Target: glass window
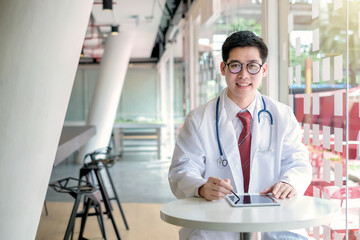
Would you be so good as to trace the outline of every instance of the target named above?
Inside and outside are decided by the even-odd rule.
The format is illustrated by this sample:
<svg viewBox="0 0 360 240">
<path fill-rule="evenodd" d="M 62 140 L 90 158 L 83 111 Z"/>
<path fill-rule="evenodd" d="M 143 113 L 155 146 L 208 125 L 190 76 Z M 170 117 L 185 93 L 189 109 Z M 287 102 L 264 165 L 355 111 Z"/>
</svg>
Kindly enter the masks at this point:
<svg viewBox="0 0 360 240">
<path fill-rule="evenodd" d="M 200 28 L 198 43 L 199 45 L 199 80 L 198 85 L 199 90 L 200 104 L 204 104 L 219 94 L 222 89 L 226 87 L 225 79 L 221 75 L 219 68 L 222 60 L 221 53 L 221 47 L 226 38 L 233 32 L 241 30 L 249 30 L 254 32 L 261 36 L 261 1 L 244 1 L 230 0 L 221 3 L 221 10 L 219 15 L 213 19 L 211 23 L 208 23 Z"/>
<path fill-rule="evenodd" d="M 313 168 L 313 180 L 311 186 L 307 189 L 306 195 L 331 199 L 341 205 L 342 211 L 329 226 L 320 226 L 310 230 L 310 234 L 316 239 L 343 239 L 347 232 L 347 239 L 359 239 L 358 231 L 359 227 L 360 189 L 359 182 L 360 178 L 359 139 L 360 122 L 359 115 L 359 100 L 360 92 L 358 75 L 359 71 L 358 56 L 360 52 L 359 31 L 360 1 L 331 1 L 313 0 L 311 1 L 289 1 L 290 10 L 288 19 L 289 31 L 289 92 L 293 102 L 294 112 L 304 131 L 304 136 L 303 140 L 310 152 L 311 161 Z"/>
</svg>

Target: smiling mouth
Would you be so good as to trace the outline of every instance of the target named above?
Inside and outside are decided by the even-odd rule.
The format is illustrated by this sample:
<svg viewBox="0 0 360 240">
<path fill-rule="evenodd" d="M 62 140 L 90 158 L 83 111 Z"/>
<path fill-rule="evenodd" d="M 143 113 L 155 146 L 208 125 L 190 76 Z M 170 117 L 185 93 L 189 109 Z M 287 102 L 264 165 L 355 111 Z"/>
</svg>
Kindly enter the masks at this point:
<svg viewBox="0 0 360 240">
<path fill-rule="evenodd" d="M 250 83 L 236 83 L 237 86 L 244 87 L 249 86 L 252 84 Z"/>
</svg>

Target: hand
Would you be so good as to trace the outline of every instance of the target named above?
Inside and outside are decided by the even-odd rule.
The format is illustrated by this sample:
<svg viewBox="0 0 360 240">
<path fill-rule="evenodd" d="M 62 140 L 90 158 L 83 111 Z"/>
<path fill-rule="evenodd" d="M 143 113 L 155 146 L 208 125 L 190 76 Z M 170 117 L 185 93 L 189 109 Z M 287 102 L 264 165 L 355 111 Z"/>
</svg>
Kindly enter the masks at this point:
<svg viewBox="0 0 360 240">
<path fill-rule="evenodd" d="M 198 191 L 200 196 L 201 196 L 207 200 L 217 200 L 222 199 L 227 195 L 231 193 L 232 187 L 230 184 L 230 179 L 222 179 L 213 177 L 209 177 L 209 178 L 205 184 L 200 187 Z"/>
<path fill-rule="evenodd" d="M 296 189 L 291 186 L 290 184 L 283 182 L 279 182 L 264 190 L 261 194 L 267 194 L 272 193 L 275 198 L 278 199 L 291 198 L 297 195 Z"/>
</svg>

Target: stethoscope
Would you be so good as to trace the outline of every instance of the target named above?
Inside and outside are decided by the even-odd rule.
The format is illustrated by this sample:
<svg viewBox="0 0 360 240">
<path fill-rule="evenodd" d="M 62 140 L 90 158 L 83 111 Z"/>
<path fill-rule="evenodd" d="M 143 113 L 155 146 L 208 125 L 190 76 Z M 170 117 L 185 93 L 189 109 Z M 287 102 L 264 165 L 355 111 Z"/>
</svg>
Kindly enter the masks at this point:
<svg viewBox="0 0 360 240">
<path fill-rule="evenodd" d="M 220 154 L 220 158 L 218 160 L 218 165 L 220 168 L 224 168 L 228 165 L 228 161 L 224 155 L 222 151 L 219 134 L 219 110 L 220 96 L 219 96 L 217 101 L 216 108 L 216 129 L 218 146 Z M 268 115 L 270 120 L 270 131 L 268 145 L 266 149 L 264 150 L 260 144 L 258 150 L 261 152 L 270 152 L 272 151 L 271 146 L 272 130 L 273 126 L 273 118 L 271 113 L 266 108 L 266 104 L 263 97 L 261 95 L 261 97 L 263 104 L 263 109 L 258 112 L 258 123 L 260 123 L 260 116 L 263 112 L 264 113 Z"/>
</svg>

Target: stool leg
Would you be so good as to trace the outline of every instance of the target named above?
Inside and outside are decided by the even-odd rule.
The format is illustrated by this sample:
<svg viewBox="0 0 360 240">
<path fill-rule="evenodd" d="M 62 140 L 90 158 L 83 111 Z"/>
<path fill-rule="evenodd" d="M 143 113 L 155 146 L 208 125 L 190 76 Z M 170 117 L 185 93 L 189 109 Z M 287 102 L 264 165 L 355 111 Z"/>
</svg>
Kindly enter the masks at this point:
<svg viewBox="0 0 360 240">
<path fill-rule="evenodd" d="M 103 184 L 104 190 L 107 196 L 109 196 L 107 189 L 106 190 L 105 184 Z M 110 200 L 112 200 L 108 197 L 111 211 L 113 211 L 113 208 Z M 99 168 L 99 170 L 98 170 L 101 178 L 103 181 L 103 178 L 101 172 L 101 168 Z"/>
<path fill-rule="evenodd" d="M 106 193 L 104 185 L 100 174 L 100 170 L 99 169 L 95 169 L 97 170 L 94 170 L 97 180 L 99 184 L 99 189 L 101 193 L 104 203 L 106 211 L 107 211 L 108 215 L 112 222 L 117 238 L 120 240 L 121 238 L 119 233 L 113 216 L 111 210 L 110 206 L 110 202 L 107 194 Z"/>
<path fill-rule="evenodd" d="M 112 178 L 108 169 L 106 165 L 104 165 L 105 169 L 109 179 L 114 195 L 121 213 L 126 229 L 129 230 L 129 227 L 126 220 L 124 212 L 121 206 L 120 201 L 119 199 L 113 183 Z"/>
<path fill-rule="evenodd" d="M 81 197 L 78 195 L 76 198 L 72 211 L 68 224 L 67 228 L 65 233 L 64 240 L 68 240 L 69 238 L 70 232 L 71 234 L 74 230 L 74 228 L 75 220 L 78 208 L 80 203 Z"/>
<path fill-rule="evenodd" d="M 97 216 L 99 224 L 104 240 L 108 239 L 106 237 L 106 235 L 105 226 L 103 216 L 101 207 L 101 203 L 99 202 L 97 203 L 95 203 L 95 209 Z"/>
<path fill-rule="evenodd" d="M 46 214 L 47 217 L 48 215 L 48 211 L 46 202 L 46 198 L 44 201 L 44 206 Z"/>
<path fill-rule="evenodd" d="M 82 239 L 83 237 L 83 235 L 85 227 L 86 221 L 88 216 L 88 212 L 90 207 L 90 204 L 92 200 L 89 197 L 85 203 L 84 211 L 83 212 L 81 218 L 81 224 L 79 236 L 79 239 Z"/>
</svg>

